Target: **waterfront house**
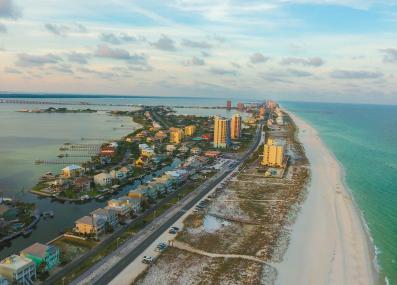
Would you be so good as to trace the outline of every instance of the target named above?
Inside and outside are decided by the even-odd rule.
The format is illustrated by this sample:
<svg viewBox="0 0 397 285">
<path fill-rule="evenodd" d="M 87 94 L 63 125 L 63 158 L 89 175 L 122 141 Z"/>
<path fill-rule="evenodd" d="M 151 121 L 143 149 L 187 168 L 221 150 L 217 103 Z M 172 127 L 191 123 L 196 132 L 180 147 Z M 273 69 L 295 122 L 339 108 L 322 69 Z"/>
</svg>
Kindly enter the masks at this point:
<svg viewBox="0 0 397 285">
<path fill-rule="evenodd" d="M 125 176 L 131 175 L 133 172 L 131 167 L 129 166 L 124 166 L 120 168 L 119 171 L 123 173 L 124 173 Z"/>
<path fill-rule="evenodd" d="M 9 282 L 8 281 L 4 276 L 0 275 L 0 285 L 9 285 Z"/>
<path fill-rule="evenodd" d="M 105 228 L 106 219 L 100 216 L 96 215 L 91 215 L 93 216 L 85 216 L 75 221 L 75 231 L 81 234 L 93 234 L 97 237 L 104 232 Z"/>
<path fill-rule="evenodd" d="M 112 170 L 110 173 L 110 174 L 113 179 L 117 179 L 121 180 L 126 178 L 126 174 L 124 172 L 117 170 Z"/>
<path fill-rule="evenodd" d="M 89 191 L 91 187 L 91 179 L 89 177 L 83 176 L 84 177 L 79 177 L 74 180 L 73 183 L 77 191 Z"/>
<path fill-rule="evenodd" d="M 187 171 L 180 169 L 176 170 L 170 171 L 166 171 L 166 174 L 170 176 L 176 184 L 180 184 L 186 181 L 188 176 L 188 175 Z"/>
<path fill-rule="evenodd" d="M 91 215 L 95 216 L 93 217 L 98 216 L 104 218 L 108 224 L 112 226 L 114 228 L 117 226 L 119 221 L 118 222 L 117 212 L 111 209 L 103 208 L 99 208 L 91 212 Z"/>
<path fill-rule="evenodd" d="M 132 203 L 132 199 L 130 199 L 126 196 L 125 196 L 117 198 L 113 199 L 112 199 L 108 201 L 108 205 L 104 208 L 107 209 L 112 210 L 116 212 L 117 214 L 121 216 L 125 216 L 129 214 L 131 211 L 133 206 Z"/>
<path fill-rule="evenodd" d="M 20 255 L 27 258 L 31 260 L 35 263 L 37 269 L 44 263 L 45 265 L 45 270 L 48 271 L 60 264 L 60 251 L 57 247 L 50 245 L 45 245 L 40 243 L 36 243 L 21 251 Z"/>
<path fill-rule="evenodd" d="M 94 176 L 94 181 L 96 185 L 104 186 L 108 186 L 112 184 L 112 175 L 108 173 L 103 172 L 103 173 L 98 174 Z"/>
<path fill-rule="evenodd" d="M 35 263 L 31 260 L 27 258 L 20 256 L 16 255 L 12 255 L 0 261 L 0 274 L 6 278 L 9 283 L 15 283 L 25 285 L 29 285 L 33 284 L 33 281 L 36 277 L 36 268 Z"/>
<path fill-rule="evenodd" d="M 69 178 L 79 176 L 84 172 L 84 169 L 81 167 L 77 165 L 70 165 L 62 169 L 62 174 L 65 178 Z"/>
</svg>

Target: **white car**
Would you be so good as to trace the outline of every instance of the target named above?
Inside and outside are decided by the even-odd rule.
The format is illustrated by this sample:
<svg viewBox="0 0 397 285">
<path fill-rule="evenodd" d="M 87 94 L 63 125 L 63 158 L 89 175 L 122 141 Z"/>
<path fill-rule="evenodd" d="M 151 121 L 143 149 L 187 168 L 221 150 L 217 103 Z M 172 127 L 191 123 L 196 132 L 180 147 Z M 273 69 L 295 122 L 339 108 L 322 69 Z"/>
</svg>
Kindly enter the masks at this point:
<svg viewBox="0 0 397 285">
<path fill-rule="evenodd" d="M 150 256 L 143 256 L 142 263 L 149 264 L 150 264 L 154 262 L 154 258 Z"/>
</svg>

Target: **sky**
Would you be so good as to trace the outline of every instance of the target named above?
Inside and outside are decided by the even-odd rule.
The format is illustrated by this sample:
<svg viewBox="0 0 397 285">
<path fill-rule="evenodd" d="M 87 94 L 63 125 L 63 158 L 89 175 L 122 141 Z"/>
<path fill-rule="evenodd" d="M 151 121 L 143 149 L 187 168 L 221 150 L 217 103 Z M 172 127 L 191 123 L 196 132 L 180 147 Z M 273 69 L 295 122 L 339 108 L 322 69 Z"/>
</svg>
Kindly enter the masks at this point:
<svg viewBox="0 0 397 285">
<path fill-rule="evenodd" d="M 250 99 L 272 98 L 278 100 L 397 104 L 397 0 L 270 0 L 266 1 L 236 0 L 148 0 L 141 1 L 127 0 L 71 0 L 65 1 L 43 0 L 0 0 L 0 91 L 13 92 L 170 96 L 187 96 Z"/>
</svg>

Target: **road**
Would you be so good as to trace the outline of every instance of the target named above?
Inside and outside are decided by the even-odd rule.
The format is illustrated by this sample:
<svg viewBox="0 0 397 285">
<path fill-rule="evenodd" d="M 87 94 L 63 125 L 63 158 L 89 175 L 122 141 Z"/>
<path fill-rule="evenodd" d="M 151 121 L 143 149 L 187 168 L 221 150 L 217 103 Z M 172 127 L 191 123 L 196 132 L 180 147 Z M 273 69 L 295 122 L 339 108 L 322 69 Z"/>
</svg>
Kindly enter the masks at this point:
<svg viewBox="0 0 397 285">
<path fill-rule="evenodd" d="M 161 235 L 165 232 L 190 209 L 219 184 L 224 181 L 227 176 L 241 165 L 257 148 L 263 139 L 262 132 L 263 124 L 258 127 L 256 134 L 256 140 L 252 147 L 236 161 L 232 167 L 228 166 L 220 171 L 217 175 L 200 186 L 177 204 L 169 209 L 161 216 L 152 222 L 153 226 L 151 224 L 149 229 L 146 228 L 140 232 L 129 242 L 127 242 L 111 254 L 96 264 L 70 284 L 108 284 L 112 280 L 126 267 L 132 262 L 148 247 Z"/>
</svg>

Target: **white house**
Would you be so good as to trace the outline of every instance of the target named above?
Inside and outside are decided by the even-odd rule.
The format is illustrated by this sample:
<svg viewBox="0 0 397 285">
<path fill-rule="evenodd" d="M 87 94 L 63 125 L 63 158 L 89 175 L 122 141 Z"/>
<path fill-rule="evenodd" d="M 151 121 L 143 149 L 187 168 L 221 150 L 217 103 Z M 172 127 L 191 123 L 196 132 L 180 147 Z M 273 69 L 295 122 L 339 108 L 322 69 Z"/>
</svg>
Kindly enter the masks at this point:
<svg viewBox="0 0 397 285">
<path fill-rule="evenodd" d="M 94 176 L 94 183 L 97 185 L 103 186 L 107 186 L 112 184 L 112 175 L 108 173 L 103 173 L 105 172 L 98 174 Z"/>
<path fill-rule="evenodd" d="M 90 213 L 95 217 L 96 216 L 98 216 L 104 218 L 113 228 L 117 226 L 118 222 L 117 212 L 111 209 L 101 208 L 99 208 Z"/>
<path fill-rule="evenodd" d="M 35 263 L 31 260 L 27 258 L 16 255 L 12 255 L 0 261 L 0 274 L 6 278 L 10 283 L 14 284 L 14 283 L 18 284 L 29 285 L 33 284 L 33 281 L 36 277 L 36 268 Z"/>
</svg>

